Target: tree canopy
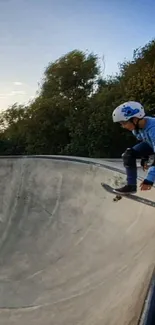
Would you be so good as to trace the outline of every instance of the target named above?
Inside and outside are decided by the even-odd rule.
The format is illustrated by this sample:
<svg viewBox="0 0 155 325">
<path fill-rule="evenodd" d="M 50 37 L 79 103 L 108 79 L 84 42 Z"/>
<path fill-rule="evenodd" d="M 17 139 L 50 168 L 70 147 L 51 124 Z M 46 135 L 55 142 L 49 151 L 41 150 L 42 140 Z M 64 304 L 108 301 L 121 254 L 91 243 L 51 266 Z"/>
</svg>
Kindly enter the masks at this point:
<svg viewBox="0 0 155 325">
<path fill-rule="evenodd" d="M 155 113 L 155 41 L 153 40 L 143 47 L 135 50 L 131 61 L 125 61 L 119 65 L 119 72 L 114 76 L 104 77 L 101 73 L 101 68 L 98 57 L 92 53 L 85 53 L 78 50 L 74 50 L 61 57 L 54 62 L 49 63 L 44 73 L 38 94 L 34 101 L 24 106 L 17 103 L 8 108 L 0 114 L 0 155 L 33 154 L 51 154 L 72 155 L 94 157 L 119 157 L 124 149 L 136 142 L 131 134 L 112 122 L 112 112 L 115 107 L 124 101 L 133 100 L 140 101 L 144 106 L 147 114 L 151 115 Z"/>
</svg>

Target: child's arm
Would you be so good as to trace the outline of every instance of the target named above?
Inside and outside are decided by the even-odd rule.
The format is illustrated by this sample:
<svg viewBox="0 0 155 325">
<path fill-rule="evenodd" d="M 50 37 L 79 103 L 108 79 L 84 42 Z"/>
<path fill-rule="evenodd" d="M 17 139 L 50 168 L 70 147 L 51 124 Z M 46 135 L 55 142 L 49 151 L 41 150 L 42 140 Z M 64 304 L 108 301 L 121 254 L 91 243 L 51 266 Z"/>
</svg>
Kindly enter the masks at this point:
<svg viewBox="0 0 155 325">
<path fill-rule="evenodd" d="M 151 166 L 148 170 L 148 171 L 147 175 L 146 180 L 153 184 L 155 181 L 155 127 L 151 127 L 153 128 L 150 128 L 149 132 L 148 132 L 150 139 L 151 140 L 154 154 L 154 158 L 153 162 Z"/>
</svg>

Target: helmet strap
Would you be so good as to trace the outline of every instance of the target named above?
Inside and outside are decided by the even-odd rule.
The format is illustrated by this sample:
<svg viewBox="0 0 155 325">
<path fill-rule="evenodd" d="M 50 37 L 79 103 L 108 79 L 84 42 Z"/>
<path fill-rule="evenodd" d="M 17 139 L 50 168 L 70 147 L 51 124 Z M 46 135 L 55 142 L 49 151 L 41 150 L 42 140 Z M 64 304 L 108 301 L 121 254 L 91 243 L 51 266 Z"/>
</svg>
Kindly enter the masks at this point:
<svg viewBox="0 0 155 325">
<path fill-rule="evenodd" d="M 138 119 L 136 123 L 133 121 L 133 118 L 131 118 L 130 121 L 134 126 L 135 127 L 135 131 L 138 132 L 140 128 L 139 127 L 139 123 L 141 119 Z"/>
</svg>

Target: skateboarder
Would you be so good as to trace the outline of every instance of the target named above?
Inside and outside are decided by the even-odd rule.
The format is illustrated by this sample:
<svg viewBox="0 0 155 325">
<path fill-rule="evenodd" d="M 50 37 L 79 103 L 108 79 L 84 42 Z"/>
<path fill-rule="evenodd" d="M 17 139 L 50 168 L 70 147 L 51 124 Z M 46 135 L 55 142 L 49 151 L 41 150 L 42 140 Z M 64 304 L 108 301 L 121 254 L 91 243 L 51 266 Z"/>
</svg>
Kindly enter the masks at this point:
<svg viewBox="0 0 155 325">
<path fill-rule="evenodd" d="M 126 168 L 127 180 L 127 184 L 120 188 L 115 189 L 115 192 L 122 194 L 135 193 L 137 190 L 137 170 L 136 159 L 141 157 L 141 165 L 144 170 L 149 169 L 146 177 L 140 185 L 141 190 L 145 191 L 151 189 L 155 181 L 155 118 L 151 117 L 145 115 L 144 107 L 140 103 L 133 101 L 129 101 L 120 105 L 114 110 L 112 116 L 114 124 L 117 122 L 121 124 L 122 127 L 132 132 L 135 137 L 141 142 L 130 148 L 127 148 L 122 155 L 124 166 Z M 154 160 L 151 166 L 148 168 L 147 165 L 150 155 L 154 155 Z"/>
</svg>

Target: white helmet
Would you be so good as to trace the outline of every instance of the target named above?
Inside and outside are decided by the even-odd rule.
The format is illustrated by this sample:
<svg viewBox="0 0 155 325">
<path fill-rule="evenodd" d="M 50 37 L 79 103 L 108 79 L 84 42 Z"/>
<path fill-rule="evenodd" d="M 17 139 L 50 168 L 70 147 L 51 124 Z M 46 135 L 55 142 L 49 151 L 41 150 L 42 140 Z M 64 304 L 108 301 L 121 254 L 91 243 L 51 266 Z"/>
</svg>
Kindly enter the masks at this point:
<svg viewBox="0 0 155 325">
<path fill-rule="evenodd" d="M 129 101 L 122 104 L 117 107 L 116 108 L 113 112 L 112 116 L 113 120 L 113 122 L 116 122 L 127 121 L 133 117 L 136 117 L 140 119 L 144 117 L 145 115 L 144 109 L 142 105 L 140 103 L 133 101 Z"/>
</svg>

